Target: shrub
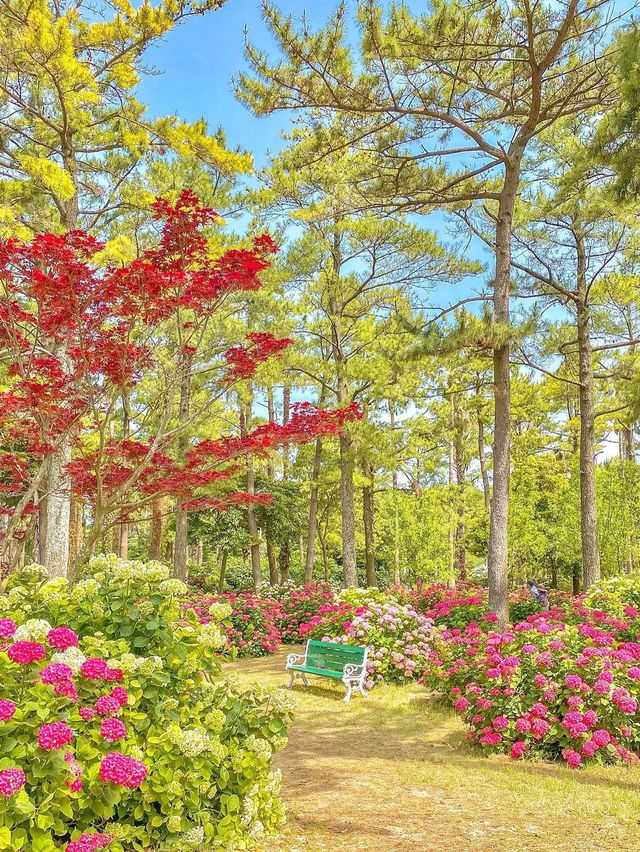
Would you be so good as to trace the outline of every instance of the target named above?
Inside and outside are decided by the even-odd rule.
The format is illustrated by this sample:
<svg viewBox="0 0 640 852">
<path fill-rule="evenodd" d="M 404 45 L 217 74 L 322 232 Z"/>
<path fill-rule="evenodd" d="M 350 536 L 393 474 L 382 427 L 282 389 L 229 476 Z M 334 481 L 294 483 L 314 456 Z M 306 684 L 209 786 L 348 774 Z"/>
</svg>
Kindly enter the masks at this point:
<svg viewBox="0 0 640 852">
<path fill-rule="evenodd" d="M 272 753 L 282 745 L 291 708 L 290 697 L 259 689 L 243 689 L 228 680 L 220 681 L 218 654 L 226 642 L 219 622 L 230 615 L 230 607 L 222 603 L 212 604 L 204 625 L 190 609 L 185 609 L 184 584 L 167 578 L 168 569 L 155 563 L 127 563 L 112 557 L 99 557 L 76 585 L 43 579 L 40 570 L 32 568 L 12 577 L 0 614 L 13 614 L 22 625 L 16 629 L 18 639 L 45 630 L 44 617 L 65 610 L 75 633 L 80 634 L 79 647 L 64 648 L 65 630 L 53 630 L 49 638 L 56 648 L 54 661 L 78 667 L 87 657 L 101 660 L 83 668 L 88 677 L 100 675 L 101 665 L 121 670 L 128 697 L 127 708 L 118 715 L 127 730 L 126 742 L 118 738 L 122 731 L 115 717 L 99 715 L 114 710 L 104 696 L 93 702 L 95 717 L 80 718 L 104 747 L 145 763 L 149 771 L 142 784 L 119 799 L 103 790 L 106 777 L 131 778 L 131 766 L 112 758 L 101 778 L 95 755 L 84 745 L 76 753 L 79 762 L 87 766 L 87 783 L 78 798 L 89 795 L 92 823 L 69 813 L 78 834 L 99 819 L 126 849 L 162 849 L 249 848 L 262 833 L 275 831 L 283 816 L 278 794 L 278 777 L 271 770 Z M 27 787 L 31 796 L 29 773 L 40 764 L 27 759 Z M 93 627 L 102 631 L 91 636 L 88 613 L 93 614 Z M 18 653 L 35 654 L 37 649 L 24 648 Z M 63 736 L 64 730 L 53 729 L 50 736 Z M 0 637 L 8 620 L 0 618 Z M 34 712 L 48 718 L 46 707 Z M 71 710 L 71 728 L 78 721 Z M 114 619 L 122 636 L 112 626 Z"/>
<path fill-rule="evenodd" d="M 355 609 L 344 603 L 331 607 L 326 607 L 329 611 L 301 627 L 303 632 L 316 638 L 335 641 L 343 644 L 364 645 L 369 648 L 367 689 L 381 681 L 403 683 L 418 677 L 424 669 L 429 651 L 428 641 L 433 622 L 418 613 L 409 605 L 404 606 L 393 603 L 375 603 Z"/>
<path fill-rule="evenodd" d="M 603 580 L 591 587 L 585 601 L 590 608 L 603 611 L 621 617 L 635 617 L 640 610 L 640 578 L 636 575 L 629 576 L 618 576 Z"/>
<path fill-rule="evenodd" d="M 212 621 L 211 606 L 227 605 L 227 614 L 222 623 L 227 649 L 236 653 L 242 657 L 259 657 L 277 651 L 281 645 L 282 639 L 278 626 L 282 616 L 279 601 L 265 598 L 250 592 L 228 593 L 219 596 L 195 595 L 190 604 L 203 625 Z"/>
<path fill-rule="evenodd" d="M 264 593 L 265 599 L 272 599 L 278 602 L 279 608 L 276 618 L 277 627 L 280 633 L 282 642 L 289 644 L 295 644 L 301 642 L 304 638 L 300 632 L 300 627 L 314 617 L 322 606 L 334 603 L 334 592 L 330 585 L 317 583 L 300 586 L 289 584 L 267 588 Z"/>
<path fill-rule="evenodd" d="M 633 760 L 640 741 L 638 722 L 638 702 L 640 698 L 640 644 L 625 639 L 630 631 L 637 636 L 640 629 L 640 619 L 632 624 L 601 616 L 593 617 L 587 608 L 579 605 L 565 617 L 561 610 L 554 613 L 533 615 L 506 632 L 484 632 L 476 622 L 463 629 L 444 630 L 434 644 L 425 678 L 427 685 L 446 693 L 471 727 L 470 738 L 485 749 L 509 751 L 515 760 L 527 754 L 550 758 L 563 758 L 572 768 L 588 761 L 609 762 Z"/>
</svg>

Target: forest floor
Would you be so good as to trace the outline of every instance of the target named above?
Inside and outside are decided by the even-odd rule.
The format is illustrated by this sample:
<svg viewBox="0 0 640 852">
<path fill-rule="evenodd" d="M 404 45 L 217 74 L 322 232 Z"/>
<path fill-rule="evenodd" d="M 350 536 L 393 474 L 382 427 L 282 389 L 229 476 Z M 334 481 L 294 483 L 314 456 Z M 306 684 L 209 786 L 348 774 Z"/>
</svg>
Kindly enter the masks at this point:
<svg viewBox="0 0 640 852">
<path fill-rule="evenodd" d="M 364 852 L 519 852 L 640 850 L 640 769 L 625 767 L 594 767 L 577 772 L 552 763 L 515 761 L 503 756 L 484 757 L 466 742 L 464 726 L 454 713 L 418 685 L 377 687 L 366 701 L 357 695 L 345 705 L 341 684 L 311 677 L 311 687 L 296 686 L 297 709 L 286 749 L 277 755 L 276 765 L 283 773 L 283 796 L 287 809 L 287 824 L 281 836 L 263 847 L 270 852 L 321 852 L 346 849 Z M 238 661 L 230 666 L 244 682 L 285 687 L 284 661 L 288 651 L 270 657 Z"/>
</svg>

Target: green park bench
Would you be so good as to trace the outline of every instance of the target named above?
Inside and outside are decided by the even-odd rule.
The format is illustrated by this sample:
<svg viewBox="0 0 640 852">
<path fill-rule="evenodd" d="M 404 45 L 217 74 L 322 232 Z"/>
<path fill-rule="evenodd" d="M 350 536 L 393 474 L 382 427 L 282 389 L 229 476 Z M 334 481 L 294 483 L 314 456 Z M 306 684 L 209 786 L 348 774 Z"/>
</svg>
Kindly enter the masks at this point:
<svg viewBox="0 0 640 852">
<path fill-rule="evenodd" d="M 301 676 L 304 684 L 309 685 L 306 675 L 310 674 L 342 681 L 347 692 L 344 701 L 348 703 L 354 690 L 359 692 L 364 698 L 369 697 L 363 685 L 367 674 L 367 647 L 347 645 L 310 639 L 307 642 L 304 654 L 288 654 L 286 668 L 291 674 L 289 688 L 293 688 L 295 676 Z"/>
</svg>

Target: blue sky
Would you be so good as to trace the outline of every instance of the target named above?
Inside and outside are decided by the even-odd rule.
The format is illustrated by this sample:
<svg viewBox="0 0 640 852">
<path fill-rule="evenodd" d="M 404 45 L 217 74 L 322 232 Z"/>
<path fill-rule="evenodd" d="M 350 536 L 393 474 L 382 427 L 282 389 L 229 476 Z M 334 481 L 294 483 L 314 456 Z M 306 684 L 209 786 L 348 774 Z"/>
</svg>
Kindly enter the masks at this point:
<svg viewBox="0 0 640 852">
<path fill-rule="evenodd" d="M 262 20 L 259 0 L 229 0 L 220 10 L 201 17 L 189 19 L 147 54 L 148 62 L 161 72 L 158 76 L 145 79 L 140 88 L 141 99 L 148 104 L 149 112 L 155 116 L 177 113 L 182 118 L 192 120 L 204 117 L 212 129 L 223 126 L 231 148 L 239 145 L 253 152 L 257 168 L 265 164 L 268 151 L 276 150 L 280 145 L 280 131 L 288 126 L 291 117 L 287 113 L 257 119 L 233 96 L 232 76 L 246 67 L 243 54 L 244 28 L 248 28 L 250 39 L 261 47 L 272 48 L 273 43 Z M 316 26 L 323 23 L 335 7 L 334 0 L 277 0 L 281 11 L 299 16 L 306 11 L 309 21 Z"/>
</svg>

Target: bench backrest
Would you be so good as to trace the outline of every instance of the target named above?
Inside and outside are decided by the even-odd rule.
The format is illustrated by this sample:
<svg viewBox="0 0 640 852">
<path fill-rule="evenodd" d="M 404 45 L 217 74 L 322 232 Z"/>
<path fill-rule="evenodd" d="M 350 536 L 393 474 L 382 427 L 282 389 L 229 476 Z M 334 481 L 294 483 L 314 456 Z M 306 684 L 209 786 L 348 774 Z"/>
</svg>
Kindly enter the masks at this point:
<svg viewBox="0 0 640 852">
<path fill-rule="evenodd" d="M 353 646 L 315 640 L 309 640 L 307 644 L 306 665 L 318 668 L 323 668 L 331 671 L 342 672 L 346 664 L 362 665 L 365 661 L 367 649 L 362 646 Z"/>
</svg>

